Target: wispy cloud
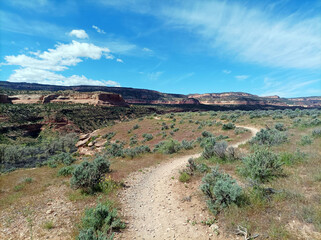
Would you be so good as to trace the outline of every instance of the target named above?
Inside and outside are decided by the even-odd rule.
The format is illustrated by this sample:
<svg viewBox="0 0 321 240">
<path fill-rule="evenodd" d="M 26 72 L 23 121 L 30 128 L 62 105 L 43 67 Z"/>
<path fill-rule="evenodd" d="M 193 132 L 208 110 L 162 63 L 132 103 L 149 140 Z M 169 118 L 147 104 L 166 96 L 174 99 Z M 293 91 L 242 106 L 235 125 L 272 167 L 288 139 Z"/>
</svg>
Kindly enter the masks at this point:
<svg viewBox="0 0 321 240">
<path fill-rule="evenodd" d="M 249 75 L 238 75 L 234 77 L 238 80 L 244 80 L 249 78 Z"/>
<path fill-rule="evenodd" d="M 304 69 L 314 69 L 321 68 L 321 15 L 307 16 L 306 12 L 302 12 L 298 11 L 290 15 L 283 15 L 278 14 L 277 17 L 272 12 L 276 5 L 269 8 L 269 12 L 265 9 L 257 7 L 252 7 L 248 4 L 229 1 L 195 1 L 191 0 L 167 2 L 163 1 L 137 0 L 138 1 L 128 0 L 121 1 L 115 0 L 98 0 L 99 3 L 109 7 L 113 7 L 122 10 L 132 11 L 143 14 L 153 15 L 166 23 L 168 27 L 185 29 L 190 33 L 199 36 L 203 46 L 213 52 L 231 56 L 239 61 L 258 64 L 263 66 L 283 68 Z"/>
<path fill-rule="evenodd" d="M 95 60 L 99 60 L 104 56 L 109 60 L 110 51 L 108 48 L 104 48 L 88 43 L 81 43 L 73 40 L 70 44 L 57 44 L 54 49 L 49 49 L 43 52 L 38 51 L 36 52 L 30 52 L 29 55 L 23 54 L 17 55 L 5 56 L 6 62 L 1 65 L 14 65 L 19 66 L 9 78 L 8 81 L 15 82 L 25 82 L 42 83 L 58 85 L 77 85 L 81 84 L 88 85 L 103 85 L 110 84 L 118 86 L 120 84 L 110 81 L 88 79 L 84 76 L 73 75 L 69 77 L 64 76 L 55 72 L 61 72 L 67 69 L 71 66 L 74 66 L 83 61 L 82 58 L 89 58 Z"/>
<path fill-rule="evenodd" d="M 98 0 L 96 1 L 105 6 L 110 7 L 116 8 L 122 10 L 124 9 L 140 13 L 150 13 L 152 8 L 153 2 L 148 0 L 104 0 Z"/>
<path fill-rule="evenodd" d="M 117 58 L 116 61 L 122 63 L 124 63 L 122 59 Z"/>
<path fill-rule="evenodd" d="M 184 28 L 200 36 L 206 45 L 215 51 L 219 50 L 234 57 L 241 61 L 254 63 L 266 66 L 274 66 L 272 67 L 311 69 L 321 67 L 321 37 L 320 39 L 321 20 L 321 16 L 306 18 L 302 19 L 298 14 L 287 16 L 282 19 L 271 16 L 258 9 L 252 8 L 248 8 L 237 3 L 228 3 L 225 1 L 188 1 L 183 6 L 165 8 L 162 13 L 166 20 L 169 26 Z"/>
<path fill-rule="evenodd" d="M 158 72 L 153 72 L 147 73 L 147 78 L 152 81 L 156 81 L 159 80 L 160 76 L 164 73 L 161 71 L 156 71 Z"/>
<path fill-rule="evenodd" d="M 66 40 L 69 37 L 65 33 L 68 31 L 67 28 L 56 25 L 48 22 L 35 20 L 25 19 L 16 14 L 3 11 L 0 10 L 1 28 L 4 31 L 12 32 L 22 34 L 34 36 L 33 35 L 46 37 L 52 39 Z"/>
<path fill-rule="evenodd" d="M 142 49 L 145 53 L 146 52 L 150 53 L 153 52 L 151 49 L 145 47 Z"/>
<path fill-rule="evenodd" d="M 226 74 L 229 74 L 233 71 L 227 70 L 223 70 L 222 72 Z"/>
<path fill-rule="evenodd" d="M 92 29 L 93 27 L 97 32 L 102 34 L 106 34 L 106 32 L 98 27 L 94 25 L 92 25 Z"/>
<path fill-rule="evenodd" d="M 320 95 L 321 93 L 321 88 L 317 88 L 314 86 L 317 86 L 321 84 L 321 79 L 305 80 L 301 78 L 297 79 L 294 77 L 289 77 L 289 79 L 287 82 L 283 82 L 278 79 L 266 77 L 265 76 L 264 81 L 263 92 L 259 95 L 263 96 L 267 96 L 276 95 L 283 97 L 294 97 L 301 96 L 303 95 L 302 90 L 303 88 L 304 90 L 304 94 L 305 96 L 312 95 Z"/>
<path fill-rule="evenodd" d="M 47 0 L 3 0 L 0 4 L 5 4 L 13 6 L 16 8 L 22 9 L 25 11 L 35 12 L 40 13 L 49 13 L 58 16 L 69 14 L 70 12 L 74 13 L 78 11 L 78 6 L 77 1 L 71 0 L 61 0 L 57 1 Z"/>
</svg>

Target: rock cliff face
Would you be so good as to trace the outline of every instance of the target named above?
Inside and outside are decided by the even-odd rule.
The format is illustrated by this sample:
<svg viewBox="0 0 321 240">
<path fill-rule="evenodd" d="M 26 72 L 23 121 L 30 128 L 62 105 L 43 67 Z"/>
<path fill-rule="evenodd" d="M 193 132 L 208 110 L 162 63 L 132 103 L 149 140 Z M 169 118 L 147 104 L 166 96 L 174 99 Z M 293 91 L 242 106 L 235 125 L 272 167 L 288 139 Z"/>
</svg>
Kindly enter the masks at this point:
<svg viewBox="0 0 321 240">
<path fill-rule="evenodd" d="M 183 95 L 184 94 L 169 94 L 151 90 L 117 87 L 91 86 L 60 86 L 25 83 L 13 83 L 4 81 L 0 81 L 0 88 L 10 89 L 24 91 L 51 91 L 54 93 L 46 96 L 32 95 L 24 95 L 10 96 L 8 99 L 15 103 L 59 102 L 74 103 L 85 103 L 97 105 L 104 105 L 109 106 L 118 105 L 123 106 L 127 104 L 185 104 L 196 105 L 200 104 L 220 106 L 262 106 L 271 107 L 275 106 L 280 107 L 305 107 L 310 108 L 321 107 L 321 97 L 288 98 L 281 98 L 278 96 L 271 96 L 261 97 L 252 94 L 240 92 L 211 93 Z M 70 94 L 58 94 L 58 91 L 65 91 Z M 6 102 L 5 96 L 1 98 L 0 102 Z"/>
<path fill-rule="evenodd" d="M 7 103 L 11 104 L 12 102 L 10 98 L 6 95 L 4 94 L 0 94 L 0 103 Z"/>
<path fill-rule="evenodd" d="M 187 104 L 198 105 L 201 103 L 197 100 L 192 98 L 184 98 L 182 99 L 168 99 L 170 100 L 164 99 L 158 100 L 154 100 L 148 99 L 150 100 L 142 99 L 132 99 L 126 100 L 127 103 L 134 104 L 171 104 Z"/>
<path fill-rule="evenodd" d="M 125 101 L 119 94 L 109 93 L 95 92 L 97 93 L 73 93 L 51 94 L 46 96 L 38 94 L 32 94 L 18 95 L 7 97 L 7 101 L 5 97 L 0 97 L 3 100 L 0 102 L 7 103 L 5 102 L 16 104 L 21 104 L 44 103 L 42 104 L 51 103 L 66 103 L 75 104 L 79 103 L 86 104 L 100 105 L 109 106 L 129 106 Z"/>
<path fill-rule="evenodd" d="M 265 106 L 292 107 L 298 106 L 299 107 L 311 107 L 318 106 L 307 101 L 305 103 L 296 101 L 292 99 L 280 98 L 279 96 L 275 96 L 259 97 L 259 96 L 246 93 L 238 92 L 230 92 L 226 93 L 216 93 L 196 94 L 192 94 L 188 96 L 199 100 L 201 104 L 212 105 L 249 105 L 251 106 L 256 105 L 261 106 Z M 321 100 L 319 105 L 321 107 Z"/>
</svg>

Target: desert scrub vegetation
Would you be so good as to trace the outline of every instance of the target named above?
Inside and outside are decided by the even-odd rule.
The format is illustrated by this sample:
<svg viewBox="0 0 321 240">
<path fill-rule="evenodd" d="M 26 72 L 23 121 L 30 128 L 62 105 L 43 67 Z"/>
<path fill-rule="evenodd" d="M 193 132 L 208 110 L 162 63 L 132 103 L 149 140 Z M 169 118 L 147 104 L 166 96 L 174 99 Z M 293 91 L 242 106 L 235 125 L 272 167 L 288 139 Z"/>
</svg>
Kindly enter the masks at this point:
<svg viewBox="0 0 321 240">
<path fill-rule="evenodd" d="M 180 173 L 179 180 L 179 181 L 184 183 L 188 182 L 191 178 L 191 177 L 187 172 L 183 171 Z"/>
<path fill-rule="evenodd" d="M 99 184 L 103 178 L 105 174 L 109 172 L 110 170 L 110 162 L 107 160 L 102 156 L 97 156 L 93 161 L 93 162 L 84 161 L 79 164 L 79 165 L 75 167 L 74 171 L 72 173 L 72 177 L 70 181 L 70 184 L 72 188 L 76 189 L 80 189 L 85 192 L 88 193 L 92 193 L 98 189 L 99 188 Z"/>
<path fill-rule="evenodd" d="M 63 153 L 56 154 L 49 158 L 49 160 L 45 161 L 44 164 L 46 164 L 50 167 L 52 168 L 56 168 L 59 164 L 63 164 L 68 166 L 75 162 L 77 160 L 69 153 L 61 152 Z"/>
<path fill-rule="evenodd" d="M 283 165 L 278 155 L 274 153 L 268 148 L 256 148 L 254 153 L 250 154 L 242 159 L 243 164 L 240 168 L 239 171 L 242 176 L 249 178 L 260 183 L 264 183 L 270 181 L 270 180 L 279 176 L 283 173 L 282 165 Z"/>
<path fill-rule="evenodd" d="M 232 204 L 237 204 L 241 197 L 242 193 L 242 189 L 231 176 L 225 173 L 220 172 L 218 168 L 213 168 L 210 173 L 206 174 L 202 180 L 201 190 L 205 194 L 208 199 L 206 204 L 212 213 L 216 214 L 225 208 Z"/>
<path fill-rule="evenodd" d="M 58 172 L 58 176 L 71 176 L 75 168 L 75 166 L 73 165 L 69 166 L 67 166 L 60 168 Z"/>
<path fill-rule="evenodd" d="M 126 156 L 130 157 L 132 159 L 138 156 L 146 153 L 150 153 L 151 151 L 149 147 L 145 145 L 140 145 L 142 146 L 136 146 L 138 147 L 125 149 L 123 151 L 123 155 Z"/>
<path fill-rule="evenodd" d="M 313 141 L 313 140 L 310 136 L 306 135 L 304 136 L 302 136 L 300 140 L 300 145 L 304 146 L 307 145 L 311 145 Z"/>
<path fill-rule="evenodd" d="M 171 140 L 162 141 L 155 145 L 153 152 L 159 152 L 165 154 L 170 154 L 177 153 L 181 148 L 181 142 L 180 144 L 177 140 L 169 139 Z"/>
<path fill-rule="evenodd" d="M 111 206 L 110 201 L 105 203 L 98 203 L 96 207 L 89 208 L 85 210 L 85 213 L 81 221 L 81 225 L 79 233 L 77 237 L 78 240 L 112 240 L 114 237 L 114 232 L 119 231 L 127 226 L 119 219 L 117 214 L 117 210 Z"/>
<path fill-rule="evenodd" d="M 316 137 L 321 137 L 321 128 L 315 128 L 317 129 L 313 129 L 312 134 L 313 137 L 318 138 Z"/>
<path fill-rule="evenodd" d="M 107 133 L 102 137 L 107 140 L 111 140 L 116 134 L 115 132 L 110 132 L 108 133 Z"/>
<path fill-rule="evenodd" d="M 230 130 L 235 129 L 235 125 L 232 123 L 226 123 L 228 124 L 223 124 L 222 129 L 223 130 Z"/>
<path fill-rule="evenodd" d="M 14 145 L 10 144 L 0 144 L 0 170 L 4 172 L 13 170 L 17 168 L 26 168 L 31 167 L 40 166 L 47 163 L 52 165 L 54 167 L 58 164 L 62 163 L 68 165 L 75 160 L 69 155 L 77 150 L 75 146 L 77 139 L 77 135 L 73 133 L 64 135 L 44 136 L 38 139 L 34 143 L 29 145 L 21 144 Z"/>
<path fill-rule="evenodd" d="M 276 129 L 261 129 L 260 132 L 257 133 L 255 137 L 250 140 L 251 145 L 252 144 L 265 145 L 269 145 L 269 146 L 281 144 L 286 142 L 287 140 L 288 142 L 288 137 L 286 133 L 287 132 L 280 131 Z"/>
<path fill-rule="evenodd" d="M 145 133 L 141 136 L 144 138 L 143 142 L 145 142 L 149 141 L 153 139 L 153 135 L 148 133 Z"/>
</svg>

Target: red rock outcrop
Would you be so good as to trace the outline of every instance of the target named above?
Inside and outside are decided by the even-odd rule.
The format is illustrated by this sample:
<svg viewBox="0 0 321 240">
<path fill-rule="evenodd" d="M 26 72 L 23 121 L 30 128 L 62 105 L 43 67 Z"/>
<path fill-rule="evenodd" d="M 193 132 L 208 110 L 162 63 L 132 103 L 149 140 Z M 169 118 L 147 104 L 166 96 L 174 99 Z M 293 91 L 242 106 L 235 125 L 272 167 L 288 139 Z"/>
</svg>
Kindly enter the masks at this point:
<svg viewBox="0 0 321 240">
<path fill-rule="evenodd" d="M 197 99 L 191 98 L 185 98 L 181 99 L 177 98 L 178 99 L 170 100 L 163 99 L 159 100 L 139 99 L 130 99 L 126 100 L 127 103 L 134 104 L 156 104 L 154 105 L 163 104 L 169 104 L 167 105 L 174 104 L 172 105 L 179 104 L 188 104 L 199 105 L 200 103 Z"/>
<path fill-rule="evenodd" d="M 108 106 L 129 106 L 122 97 L 121 95 L 112 93 L 97 92 L 91 93 L 92 92 L 86 93 L 70 93 L 66 93 L 56 94 L 45 95 L 47 96 L 36 94 L 28 94 L 11 96 L 9 97 L 5 95 L 0 95 L 0 102 L 5 103 L 21 104 L 44 103 L 42 104 L 50 103 L 54 103 L 87 104 Z"/>
</svg>

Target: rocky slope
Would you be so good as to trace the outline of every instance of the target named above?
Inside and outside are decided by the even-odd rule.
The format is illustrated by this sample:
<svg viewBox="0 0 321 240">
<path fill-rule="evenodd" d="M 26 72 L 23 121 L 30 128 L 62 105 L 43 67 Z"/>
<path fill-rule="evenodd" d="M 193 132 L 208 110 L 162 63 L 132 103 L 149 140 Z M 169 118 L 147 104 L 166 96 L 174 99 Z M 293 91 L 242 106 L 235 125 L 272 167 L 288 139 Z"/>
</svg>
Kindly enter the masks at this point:
<svg viewBox="0 0 321 240">
<path fill-rule="evenodd" d="M 5 94 L 0 95 L 0 103 L 26 104 L 43 103 L 41 104 L 52 103 L 61 103 L 82 104 L 88 104 L 106 106 L 129 106 L 122 97 L 121 95 L 113 93 L 109 93 L 99 92 L 94 93 L 88 92 L 89 93 L 69 92 L 61 92 L 63 93 L 58 93 L 46 95 L 38 94 L 23 94 L 10 96 L 4 95 Z"/>
<path fill-rule="evenodd" d="M 321 97 L 316 97 L 294 98 L 281 98 L 278 96 L 268 96 L 262 97 L 246 93 L 238 92 L 229 92 L 225 93 L 217 93 L 195 94 L 191 94 L 187 96 L 199 100 L 200 104 L 213 105 L 253 105 L 268 106 L 291 107 L 305 107 L 310 108 L 317 107 L 321 107 Z"/>
<path fill-rule="evenodd" d="M 188 96 L 180 94 L 169 94 L 151 90 L 117 87 L 93 86 L 61 86 L 49 85 L 26 83 L 13 83 L 4 81 L 0 81 L 0 89 L 2 88 L 6 92 L 10 92 L 10 90 L 21 91 L 19 92 L 25 93 L 29 91 L 49 91 L 54 92 L 61 91 L 65 91 L 69 90 L 79 92 L 107 92 L 121 95 L 126 102 L 130 104 L 194 104 L 192 105 L 199 104 L 198 100 L 190 98 Z"/>
<path fill-rule="evenodd" d="M 78 96 L 76 93 L 68 99 L 61 96 L 55 97 L 49 101 L 54 102 L 70 102 L 98 104 L 107 104 L 104 102 L 114 102 L 110 99 L 105 101 L 94 97 L 81 97 L 81 93 L 105 92 L 121 95 L 125 102 L 129 104 L 169 104 L 198 105 L 200 104 L 216 106 L 253 106 L 259 108 L 263 106 L 267 108 L 272 107 L 288 108 L 287 107 L 321 108 L 321 97 L 280 98 L 279 96 L 268 96 L 262 97 L 248 93 L 238 92 L 215 93 L 195 94 L 184 95 L 182 94 L 169 94 L 151 90 L 130 88 L 97 86 L 60 86 L 25 83 L 12 83 L 4 81 L 0 81 L 0 92 L 9 94 L 11 100 L 15 103 L 26 101 L 25 98 L 31 103 L 35 101 L 40 91 L 48 91 L 52 93 L 48 95 L 55 95 L 57 91 L 67 91 L 78 92 Z M 8 101 L 5 96 L 1 95 L 0 98 L 0 103 Z M 26 96 L 19 95 L 10 96 L 18 92 Z M 30 92 L 34 93 L 31 97 Z"/>
</svg>

